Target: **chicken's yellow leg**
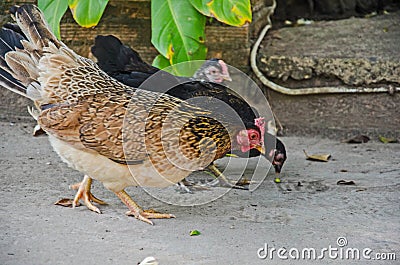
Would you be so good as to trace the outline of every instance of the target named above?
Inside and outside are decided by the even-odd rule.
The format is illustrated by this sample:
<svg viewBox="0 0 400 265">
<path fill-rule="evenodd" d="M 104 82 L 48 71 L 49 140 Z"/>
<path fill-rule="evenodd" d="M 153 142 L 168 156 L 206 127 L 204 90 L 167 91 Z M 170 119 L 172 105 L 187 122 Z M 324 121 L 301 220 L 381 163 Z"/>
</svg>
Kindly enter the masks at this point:
<svg viewBox="0 0 400 265">
<path fill-rule="evenodd" d="M 222 185 L 228 187 L 236 189 L 247 189 L 244 187 L 232 184 L 230 182 L 222 172 L 212 163 L 206 168 L 209 170 L 220 180 Z"/>
<path fill-rule="evenodd" d="M 75 207 L 79 204 L 79 200 L 81 199 L 83 200 L 85 205 L 91 210 L 98 213 L 102 213 L 101 212 L 97 207 L 92 204 L 92 201 L 103 205 L 107 203 L 97 198 L 90 192 L 91 188 L 92 180 L 88 175 L 85 175 L 83 180 L 79 183 L 72 185 L 71 184 L 71 188 L 75 190 L 77 189 L 78 190 L 73 201 L 72 205 L 73 209 Z"/>
<path fill-rule="evenodd" d="M 164 219 L 175 218 L 175 216 L 171 214 L 160 213 L 156 212 L 153 210 L 143 210 L 127 193 L 123 190 L 119 192 L 115 192 L 115 193 L 120 199 L 129 209 L 129 210 L 126 214 L 134 217 L 140 220 L 150 224 L 153 225 L 153 222 L 148 219 Z"/>
</svg>

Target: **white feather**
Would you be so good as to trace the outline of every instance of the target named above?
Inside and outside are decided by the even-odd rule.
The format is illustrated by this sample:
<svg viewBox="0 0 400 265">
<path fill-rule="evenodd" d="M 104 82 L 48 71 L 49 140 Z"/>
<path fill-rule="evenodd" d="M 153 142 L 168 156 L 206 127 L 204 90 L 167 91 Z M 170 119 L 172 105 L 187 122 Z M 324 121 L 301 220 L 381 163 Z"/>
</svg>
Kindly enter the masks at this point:
<svg viewBox="0 0 400 265">
<path fill-rule="evenodd" d="M 151 256 L 147 257 L 142 261 L 138 264 L 141 265 L 157 265 L 159 264 L 156 258 L 155 258 Z"/>
</svg>

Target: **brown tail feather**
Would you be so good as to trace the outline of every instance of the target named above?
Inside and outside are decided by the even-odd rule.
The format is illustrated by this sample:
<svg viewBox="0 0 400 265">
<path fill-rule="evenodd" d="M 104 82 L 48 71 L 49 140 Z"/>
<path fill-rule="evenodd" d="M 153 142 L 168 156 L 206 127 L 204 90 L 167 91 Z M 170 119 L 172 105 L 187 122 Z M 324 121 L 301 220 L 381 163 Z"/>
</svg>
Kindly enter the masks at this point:
<svg viewBox="0 0 400 265">
<path fill-rule="evenodd" d="M 45 47 L 49 46 L 49 43 L 58 48 L 64 46 L 49 29 L 42 13 L 36 6 L 27 4 L 20 6 L 14 6 L 11 10 L 18 25 L 12 25 L 11 29 L 9 25 L 5 25 L 0 33 L 0 84 L 16 93 L 32 99 L 34 101 L 40 98 L 40 85 L 38 81 L 39 73 L 38 67 L 40 58 L 42 57 Z"/>
<path fill-rule="evenodd" d="M 10 76 L 25 87 L 25 96 L 33 100 L 36 106 L 51 104 L 67 100 L 71 94 L 70 87 L 80 80 L 86 82 L 85 76 L 91 72 L 81 70 L 72 71 L 81 67 L 87 67 L 94 71 L 102 71 L 90 60 L 79 56 L 55 37 L 48 27 L 40 10 L 35 5 L 23 5 L 14 9 L 15 18 L 18 25 L 15 29 L 22 33 L 22 38 L 19 42 L 22 47 L 3 45 L 5 50 L 4 57 L 5 67 L 2 68 L 7 74 L 2 75 L 0 71 L 0 84 L 3 83 L 9 89 L 17 93 L 23 94 L 16 87 L 12 87 L 8 80 Z M 74 99 L 83 92 L 90 89 L 82 90 L 76 86 L 76 91 L 71 98 Z M 2 62 L 0 66 L 4 65 Z"/>
<path fill-rule="evenodd" d="M 59 48 L 61 44 L 50 30 L 48 25 L 42 13 L 37 6 L 28 4 L 18 7 L 15 11 L 15 17 L 18 24 L 22 31 L 31 43 L 35 44 L 39 50 L 41 50 L 48 45 L 49 41 L 52 42 Z"/>
<path fill-rule="evenodd" d="M 54 34 L 50 31 L 42 13 L 36 6 L 27 4 L 11 9 L 14 14 L 17 23 L 24 36 L 28 40 L 21 40 L 22 47 L 15 48 L 15 51 L 7 52 L 4 57 L 10 71 L 9 72 L 14 78 L 27 87 L 33 83 L 37 82 L 39 75 L 38 66 L 40 58 L 43 53 L 43 49 L 49 45 L 49 43 L 53 43 L 58 49 L 61 45 L 61 42 L 57 40 Z"/>
</svg>

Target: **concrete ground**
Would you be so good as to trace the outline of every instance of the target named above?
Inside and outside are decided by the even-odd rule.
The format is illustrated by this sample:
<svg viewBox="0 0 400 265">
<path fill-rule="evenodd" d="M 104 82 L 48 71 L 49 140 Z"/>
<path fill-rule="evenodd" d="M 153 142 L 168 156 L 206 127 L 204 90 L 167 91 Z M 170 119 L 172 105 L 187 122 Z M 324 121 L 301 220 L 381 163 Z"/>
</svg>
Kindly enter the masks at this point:
<svg viewBox="0 0 400 265">
<path fill-rule="evenodd" d="M 332 87 L 360 88 L 373 87 L 400 87 L 400 11 L 366 18 L 351 18 L 339 20 L 323 21 L 315 21 L 310 25 L 298 27 L 286 27 L 270 30 L 265 37 L 259 50 L 257 65 L 267 78 L 279 85 L 293 89 L 301 88 Z M 400 94 L 378 93 L 321 94 L 302 96 L 289 96 L 267 89 L 265 90 L 273 111 L 283 125 L 285 135 L 345 135 L 350 132 L 367 133 L 377 136 L 381 134 L 390 134 L 400 139 L 400 132 L 399 127 L 400 119 L 399 110 Z"/>
<path fill-rule="evenodd" d="M 74 191 L 68 189 L 69 184 L 80 181 L 81 174 L 67 167 L 52 150 L 46 137 L 31 137 L 33 123 L 19 123 L 0 122 L 0 197 L 0 264 L 136 264 L 148 256 L 155 256 L 161 264 L 376 264 L 399 264 L 400 254 L 400 144 L 384 144 L 374 139 L 364 144 L 347 144 L 340 141 L 320 138 L 282 137 L 288 149 L 288 158 L 281 177 L 283 183 L 275 184 L 272 169 L 262 184 L 252 192 L 243 190 L 231 190 L 216 200 L 216 195 L 227 190 L 221 187 L 195 191 L 191 194 L 182 194 L 173 187 L 165 191 L 173 198 L 189 198 L 193 196 L 213 201 L 199 206 L 185 207 L 167 204 L 155 199 L 142 189 L 133 187 L 126 189 L 142 206 L 175 214 L 177 218 L 169 220 L 155 220 L 154 227 L 124 215 L 126 208 L 114 194 L 95 182 L 92 193 L 109 203 L 100 207 L 104 214 L 91 213 L 85 206 L 73 209 L 52 205 L 62 197 L 73 197 Z M 303 149 L 311 153 L 330 153 L 333 157 L 326 163 L 305 160 Z M 310 260 L 307 253 L 312 248 L 316 250 L 316 260 Z M 355 185 L 336 185 L 339 180 L 354 181 Z M 252 159 L 245 174 L 249 174 L 257 161 Z M 365 260 L 369 257 L 392 259 L 387 261 Z M 201 234 L 197 236 L 189 236 L 190 230 L 198 230 Z M 353 260 L 359 250 L 361 260 Z M 243 159 L 237 159 L 237 165 L 243 163 Z M 268 256 L 264 253 L 266 244 Z M 281 249 L 279 253 L 271 248 Z M 396 254 L 397 261 L 392 258 Z"/>
</svg>

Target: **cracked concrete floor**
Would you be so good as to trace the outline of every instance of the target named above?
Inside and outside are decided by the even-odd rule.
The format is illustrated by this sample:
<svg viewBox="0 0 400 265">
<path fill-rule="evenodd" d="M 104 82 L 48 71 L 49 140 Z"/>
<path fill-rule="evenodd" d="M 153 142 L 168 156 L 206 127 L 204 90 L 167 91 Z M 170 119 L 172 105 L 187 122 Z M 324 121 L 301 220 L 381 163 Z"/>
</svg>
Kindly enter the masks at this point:
<svg viewBox="0 0 400 265">
<path fill-rule="evenodd" d="M 274 174 L 271 169 L 264 182 L 255 191 L 231 190 L 219 198 L 202 206 L 183 207 L 164 203 L 151 197 L 143 189 L 132 187 L 126 190 L 141 206 L 175 214 L 178 217 L 170 220 L 156 220 L 154 227 L 124 215 L 126 208 L 114 195 L 97 182 L 94 183 L 93 193 L 109 204 L 101 207 L 103 214 L 91 212 L 85 206 L 71 209 L 52 204 L 62 197 L 73 197 L 74 193 L 67 186 L 81 179 L 81 174 L 64 165 L 52 150 L 46 137 L 31 137 L 32 123 L 16 123 L 0 122 L 0 264 L 136 264 L 149 255 L 158 258 L 160 264 L 288 264 L 293 262 L 282 261 L 274 251 L 265 260 L 258 257 L 266 254 L 261 250 L 267 243 L 269 252 L 271 248 L 299 249 L 315 248 L 320 255 L 322 249 L 330 247 L 344 250 L 346 248 L 371 249 L 370 258 L 378 253 L 395 253 L 398 259 L 400 254 L 400 144 L 383 144 L 374 139 L 364 144 L 344 144 L 339 141 L 322 138 L 282 137 L 288 149 L 288 159 L 279 184 L 274 183 Z M 302 150 L 305 149 L 310 153 L 329 153 L 333 155 L 328 163 L 306 161 Z M 360 264 L 358 260 L 329 257 L 327 252 L 318 264 Z M 203 198 L 212 197 L 225 188 L 216 187 L 205 191 L 195 191 L 195 195 Z M 174 187 L 166 190 L 174 199 L 192 196 L 177 192 Z M 337 239 L 343 237 L 347 240 L 347 247 L 338 248 Z M 337 185 L 338 180 L 352 180 L 356 185 Z M 199 236 L 189 236 L 189 231 L 196 229 L 202 233 Z M 311 260 L 298 258 L 296 264 L 308 264 Z M 385 261 L 377 264 L 398 264 L 396 261 Z M 249 171 L 255 163 L 254 159 L 249 162 Z M 289 252 L 280 253 L 290 259 Z M 243 163 L 243 159 L 238 159 L 237 164 Z"/>
</svg>

